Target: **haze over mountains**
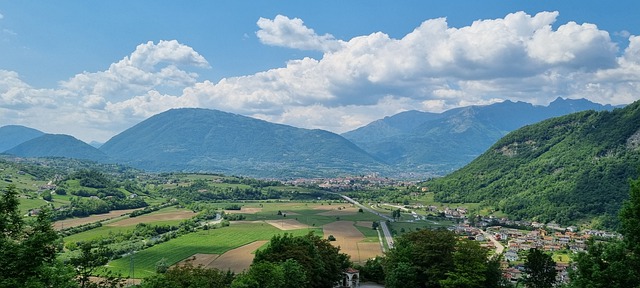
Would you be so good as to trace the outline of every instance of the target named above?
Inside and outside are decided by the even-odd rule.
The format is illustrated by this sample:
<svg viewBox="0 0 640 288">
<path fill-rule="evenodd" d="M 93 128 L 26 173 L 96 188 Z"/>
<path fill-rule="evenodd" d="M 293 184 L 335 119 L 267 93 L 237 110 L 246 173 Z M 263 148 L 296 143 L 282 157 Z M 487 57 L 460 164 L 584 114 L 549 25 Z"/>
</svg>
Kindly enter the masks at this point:
<svg viewBox="0 0 640 288">
<path fill-rule="evenodd" d="M 52 136 L 30 128 L 18 126 L 7 126 L 0 128 L 0 146 L 5 153 L 26 157 L 54 156 L 116 162 L 151 171 L 173 171 L 212 172 L 259 177 L 317 177 L 360 174 L 376 172 L 391 176 L 410 175 L 417 177 L 446 174 L 468 163 L 509 132 L 520 127 L 552 117 L 584 110 L 612 110 L 612 106 L 596 104 L 585 100 L 565 100 L 559 98 L 548 106 L 535 106 L 527 103 L 507 101 L 491 105 L 463 107 L 440 113 L 408 111 L 376 121 L 356 130 L 339 135 L 321 130 L 302 129 L 215 110 L 185 108 L 170 110 L 151 117 L 115 136 L 98 149 L 72 137 Z"/>
</svg>

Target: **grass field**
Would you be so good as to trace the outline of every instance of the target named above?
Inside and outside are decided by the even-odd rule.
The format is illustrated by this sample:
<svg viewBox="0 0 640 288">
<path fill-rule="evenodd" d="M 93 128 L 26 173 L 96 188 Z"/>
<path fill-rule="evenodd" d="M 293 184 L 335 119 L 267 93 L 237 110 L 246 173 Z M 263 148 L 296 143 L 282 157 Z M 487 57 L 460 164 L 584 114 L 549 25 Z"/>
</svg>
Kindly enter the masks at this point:
<svg viewBox="0 0 640 288">
<path fill-rule="evenodd" d="M 153 275 L 155 272 L 155 266 L 157 262 L 163 258 L 172 265 L 197 253 L 210 254 L 217 254 L 221 255 L 230 250 L 260 240 L 270 240 L 273 235 L 286 233 L 266 223 L 255 223 L 237 222 L 228 227 L 218 228 L 220 229 L 203 230 L 176 238 L 169 241 L 138 252 L 134 254 L 134 277 L 141 278 Z M 111 271 L 119 273 L 125 277 L 130 277 L 130 255 L 113 261 L 108 264 Z M 293 230 L 286 232 L 295 235 L 304 235 L 308 233 L 310 229 L 302 229 L 300 230 Z"/>
<path fill-rule="evenodd" d="M 71 242 L 89 241 L 108 236 L 110 234 L 122 233 L 133 230 L 138 223 L 144 223 L 152 225 L 177 225 L 185 219 L 191 218 L 196 214 L 189 210 L 183 209 L 177 209 L 174 207 L 166 207 L 155 212 L 132 218 L 126 216 L 107 221 L 103 226 L 66 237 L 64 239 L 64 243 Z"/>
</svg>

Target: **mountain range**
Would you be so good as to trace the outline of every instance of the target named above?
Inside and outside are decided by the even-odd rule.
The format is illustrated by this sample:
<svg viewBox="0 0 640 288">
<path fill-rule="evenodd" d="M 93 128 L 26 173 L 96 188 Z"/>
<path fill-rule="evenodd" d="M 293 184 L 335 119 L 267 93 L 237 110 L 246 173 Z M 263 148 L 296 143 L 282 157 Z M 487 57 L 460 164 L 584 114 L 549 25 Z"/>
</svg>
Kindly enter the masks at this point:
<svg viewBox="0 0 640 288">
<path fill-rule="evenodd" d="M 543 222 L 572 223 L 591 220 L 594 227 L 615 227 L 617 220 L 617 214 L 623 200 L 628 199 L 629 179 L 637 179 L 640 169 L 640 100 L 623 108 L 606 111 L 584 111 L 546 120 L 536 124 L 523 127 L 503 137 L 480 156 L 464 167 L 444 177 L 427 181 L 424 185 L 435 194 L 435 200 L 445 202 L 480 202 L 482 206 L 501 211 L 516 219 L 533 219 Z"/>
<path fill-rule="evenodd" d="M 174 171 L 213 172 L 258 177 L 288 178 L 293 177 L 318 177 L 360 174 L 376 172 L 389 176 L 408 175 L 415 177 L 446 174 L 468 163 L 509 132 L 522 126 L 552 117 L 584 110 L 612 110 L 612 106 L 596 104 L 585 100 L 572 100 L 559 98 L 547 106 L 535 106 L 529 103 L 508 101 L 485 106 L 473 106 L 454 109 L 439 113 L 408 111 L 373 122 L 366 126 L 340 135 L 321 130 L 302 129 L 215 110 L 189 108 L 170 110 L 151 117 L 115 136 L 98 149 L 70 136 L 50 135 L 24 126 L 6 126 L 0 128 L 0 151 L 24 157 L 37 157 L 50 156 L 89 159 L 104 162 L 116 162 L 151 171 Z"/>
<path fill-rule="evenodd" d="M 368 125 L 346 133 L 342 135 L 372 155 L 400 171 L 411 171 L 444 175 L 459 168 L 473 160 L 506 134 L 518 128 L 550 118 L 586 110 L 600 111 L 613 109 L 612 105 L 600 105 L 584 99 L 575 100 L 558 98 L 547 106 L 536 106 L 528 103 L 507 101 L 485 106 L 472 106 L 453 109 L 440 113 L 434 113 L 415 111 L 408 111 L 373 122 Z"/>
</svg>

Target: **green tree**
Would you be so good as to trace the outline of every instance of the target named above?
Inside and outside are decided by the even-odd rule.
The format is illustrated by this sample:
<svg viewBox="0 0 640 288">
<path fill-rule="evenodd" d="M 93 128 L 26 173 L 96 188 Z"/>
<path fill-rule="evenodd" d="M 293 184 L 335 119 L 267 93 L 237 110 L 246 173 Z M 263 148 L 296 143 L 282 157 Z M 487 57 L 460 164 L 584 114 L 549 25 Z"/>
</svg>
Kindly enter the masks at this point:
<svg viewBox="0 0 640 288">
<path fill-rule="evenodd" d="M 52 229 L 49 209 L 42 209 L 34 221 L 25 222 L 18 209 L 19 202 L 17 189 L 13 184 L 4 189 L 0 201 L 0 287 L 72 287 L 77 286 L 73 280 L 73 270 L 56 260 L 56 254 L 61 247 L 58 234 Z"/>
<path fill-rule="evenodd" d="M 291 234 L 277 235 L 272 238 L 267 248 L 257 251 L 253 263 L 267 262 L 280 263 L 284 262 L 289 259 L 293 259 L 303 268 L 310 287 L 332 287 L 333 284 L 341 279 L 343 270 L 350 266 L 348 255 L 339 252 L 339 248 L 332 246 L 330 242 L 310 232 L 310 233 L 304 236 L 293 237 Z"/>
<path fill-rule="evenodd" d="M 80 245 L 80 256 L 70 259 L 69 263 L 76 268 L 79 277 L 80 287 L 91 287 L 91 283 L 88 278 L 93 275 L 96 270 L 107 263 L 109 259 L 108 254 L 108 250 L 104 247 L 94 248 L 90 242 L 85 242 Z"/>
<path fill-rule="evenodd" d="M 465 239 L 458 242 L 454 254 L 453 252 L 454 268 L 452 271 L 446 273 L 447 278 L 439 282 L 442 287 L 466 287 L 470 288 L 477 287 L 485 287 L 488 253 L 486 249 L 480 246 L 477 242 Z"/>
<path fill-rule="evenodd" d="M 195 267 L 189 263 L 184 265 L 175 266 L 171 268 L 164 274 L 154 274 L 156 275 L 144 279 L 140 286 L 142 288 L 163 288 L 167 287 L 178 288 L 210 288 L 229 287 L 234 279 L 233 273 L 229 272 L 223 272 L 217 269 L 208 269 L 201 266 Z"/>
<path fill-rule="evenodd" d="M 439 287 L 439 281 L 443 280 L 447 277 L 446 273 L 453 270 L 454 264 L 453 259 L 457 238 L 454 233 L 446 230 L 431 230 L 426 229 L 418 231 L 404 234 L 395 240 L 394 248 L 389 250 L 386 257 L 385 266 L 385 283 L 391 280 L 398 266 L 401 263 L 409 264 L 415 272 L 415 280 L 418 286 L 416 287 Z M 401 270 L 406 270 L 404 266 Z"/>
<path fill-rule="evenodd" d="M 304 269 L 298 262 L 292 259 L 288 259 L 285 261 L 280 263 L 264 262 L 254 263 L 247 272 L 238 275 L 231 285 L 232 288 L 287 288 L 308 287 L 308 283 Z"/>
<path fill-rule="evenodd" d="M 640 178 L 630 182 L 629 199 L 625 201 L 619 213 L 621 232 L 624 237 L 622 241 L 617 240 L 599 243 L 591 240 L 587 243 L 587 252 L 578 254 L 575 261 L 575 269 L 570 271 L 571 287 L 604 287 L 609 288 L 640 287 L 640 238 L 640 202 Z"/>
<path fill-rule="evenodd" d="M 524 265 L 524 271 L 525 273 L 524 282 L 528 287 L 537 288 L 544 288 L 555 287 L 557 271 L 556 269 L 556 265 L 551 256 L 535 248 L 531 248 L 526 257 Z"/>
</svg>

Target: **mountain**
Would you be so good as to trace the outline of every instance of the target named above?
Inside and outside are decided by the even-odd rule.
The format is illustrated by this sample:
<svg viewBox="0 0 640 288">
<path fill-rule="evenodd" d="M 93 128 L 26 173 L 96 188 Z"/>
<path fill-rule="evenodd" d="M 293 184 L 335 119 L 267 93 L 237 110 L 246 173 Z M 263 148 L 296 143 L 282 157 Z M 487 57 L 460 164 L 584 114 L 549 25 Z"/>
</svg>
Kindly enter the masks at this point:
<svg viewBox="0 0 640 288">
<path fill-rule="evenodd" d="M 341 135 L 369 153 L 401 171 L 411 171 L 439 175 L 446 174 L 470 162 L 506 134 L 525 125 L 532 124 L 546 119 L 579 111 L 590 110 L 600 111 L 613 109 L 612 105 L 600 105 L 583 99 L 575 100 L 558 98 L 547 106 L 535 106 L 528 103 L 507 101 L 485 106 L 472 106 L 453 109 L 440 113 L 431 113 L 415 111 L 404 112 L 371 123 L 365 126 Z"/>
<path fill-rule="evenodd" d="M 41 131 L 23 126 L 15 125 L 8 125 L 6 126 L 0 127 L 0 153 L 12 148 L 24 142 L 46 134 Z"/>
<path fill-rule="evenodd" d="M 4 153 L 24 157 L 61 157 L 99 161 L 103 161 L 107 160 L 107 156 L 99 150 L 69 135 L 53 134 L 45 134 L 41 136 L 22 143 L 6 151 Z"/>
<path fill-rule="evenodd" d="M 327 131 L 302 129 L 215 110 L 190 109 L 173 109 L 151 117 L 129 129 L 115 136 L 99 148 L 116 161 L 151 171 L 199 171 L 262 177 L 326 176 L 343 174 L 363 173 L 384 169 L 384 165 L 361 149 L 341 136 Z"/>
<path fill-rule="evenodd" d="M 434 179 L 424 183 L 434 193 L 436 201 L 451 202 L 480 202 L 482 206 L 489 207 L 503 212 L 517 219 L 531 219 L 545 222 L 554 221 L 565 224 L 591 220 L 596 226 L 615 227 L 617 213 L 623 200 L 628 197 L 629 186 L 628 179 L 638 177 L 640 166 L 640 100 L 625 107 L 608 111 L 585 111 L 546 120 L 537 124 L 526 126 L 510 133 L 498 141 L 479 157 L 464 167 L 442 178 Z"/>
</svg>

